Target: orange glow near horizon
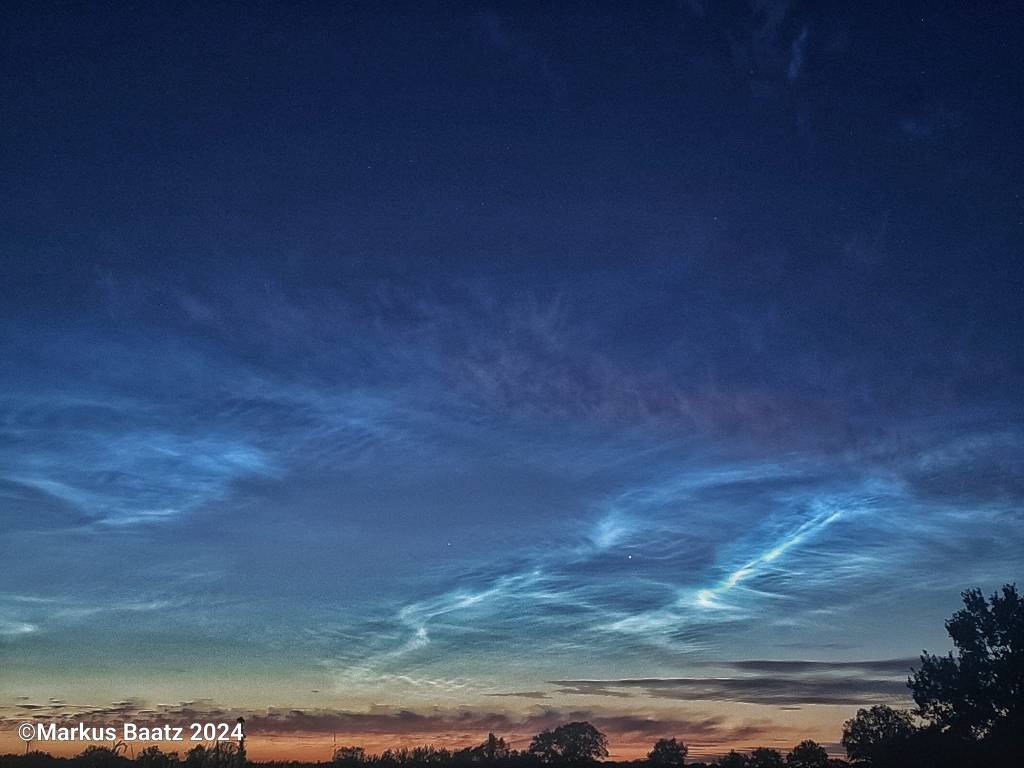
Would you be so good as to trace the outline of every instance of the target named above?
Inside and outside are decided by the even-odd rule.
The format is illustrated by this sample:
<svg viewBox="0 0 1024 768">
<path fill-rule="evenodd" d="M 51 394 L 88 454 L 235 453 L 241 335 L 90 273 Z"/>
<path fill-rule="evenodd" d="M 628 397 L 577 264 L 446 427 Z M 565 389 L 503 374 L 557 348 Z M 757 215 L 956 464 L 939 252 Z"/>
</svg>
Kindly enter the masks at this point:
<svg viewBox="0 0 1024 768">
<path fill-rule="evenodd" d="M 278 734 L 266 733 L 254 734 L 246 738 L 246 749 L 249 759 L 255 762 L 282 761 L 329 762 L 336 747 L 358 745 L 370 753 L 379 753 L 389 749 L 410 748 L 427 744 L 454 750 L 479 745 L 487 734 L 428 734 L 344 733 L 332 734 L 295 732 Z M 717 757 L 731 750 L 748 751 L 757 746 L 773 747 L 785 753 L 791 746 L 804 738 L 814 738 L 829 747 L 829 733 L 788 733 L 789 729 L 779 729 L 783 739 L 766 738 L 730 743 L 714 743 L 677 736 L 688 746 L 690 759 L 704 759 Z M 609 760 L 632 760 L 644 757 L 659 736 L 631 734 L 609 734 Z M 110 747 L 110 742 L 77 742 L 34 742 L 30 749 L 62 757 L 70 757 L 93 745 Z M 181 756 L 202 742 L 140 742 L 130 746 L 126 756 L 131 757 L 147 747 L 156 745 L 166 752 L 178 752 Z M 0 734 L 0 754 L 23 754 L 27 745 L 11 730 Z M 512 748 L 525 749 L 529 744 L 532 734 L 503 734 Z"/>
</svg>

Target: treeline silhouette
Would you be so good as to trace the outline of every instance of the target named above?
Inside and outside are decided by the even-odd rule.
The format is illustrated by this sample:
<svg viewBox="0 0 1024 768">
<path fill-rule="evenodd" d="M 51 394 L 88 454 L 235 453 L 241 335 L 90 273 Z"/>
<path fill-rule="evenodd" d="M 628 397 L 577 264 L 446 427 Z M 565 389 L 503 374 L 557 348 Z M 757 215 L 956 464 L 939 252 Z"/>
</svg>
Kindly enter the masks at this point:
<svg viewBox="0 0 1024 768">
<path fill-rule="evenodd" d="M 280 762 L 259 763 L 264 768 L 301 768 L 315 765 L 324 768 L 584 768 L 600 762 L 603 768 L 802 768 L 1024 768 L 1024 600 L 1011 583 L 988 599 L 977 589 L 962 593 L 964 606 L 945 623 L 956 651 L 940 657 L 925 652 L 907 682 L 918 708 L 910 712 L 880 705 L 862 709 L 844 724 L 841 742 L 848 759 L 831 758 L 821 745 L 806 739 L 785 752 L 764 746 L 745 753 L 733 751 L 709 763 L 688 760 L 689 749 L 678 736 L 659 739 L 644 759 L 621 762 L 608 761 L 608 737 L 588 722 L 572 722 L 537 734 L 525 750 L 512 749 L 504 739 L 492 733 L 477 746 L 454 750 L 432 746 L 392 749 L 373 755 L 357 745 L 336 749 L 332 761 L 320 763 Z M 246 768 L 245 740 L 191 748 L 183 757 L 150 746 L 131 759 L 125 755 L 123 742 L 109 747 L 91 746 L 73 758 L 57 758 L 43 752 L 0 756 L 0 768 Z"/>
</svg>

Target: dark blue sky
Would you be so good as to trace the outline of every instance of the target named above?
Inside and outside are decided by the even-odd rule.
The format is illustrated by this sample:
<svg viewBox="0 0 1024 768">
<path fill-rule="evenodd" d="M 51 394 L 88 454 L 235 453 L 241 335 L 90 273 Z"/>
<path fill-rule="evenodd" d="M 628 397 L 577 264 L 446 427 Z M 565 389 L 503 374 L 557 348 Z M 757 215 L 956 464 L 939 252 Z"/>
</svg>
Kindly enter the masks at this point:
<svg viewBox="0 0 1024 768">
<path fill-rule="evenodd" d="M 1015 580 L 1024 566 L 1022 372 L 1024 18 L 1013 4 L 701 3 L 299 5 L 12 6 L 4 25 L 0 85 L 0 643 L 0 705 L 163 707 L 168 715 L 199 700 L 234 711 L 301 710 L 309 720 L 270 719 L 267 729 L 443 739 L 494 726 L 516 735 L 570 712 L 600 720 L 625 752 L 660 728 L 694 734 L 706 750 L 814 731 L 827 741 L 856 704 L 899 699 L 909 656 L 945 646 L 942 625 L 963 588 Z"/>
</svg>

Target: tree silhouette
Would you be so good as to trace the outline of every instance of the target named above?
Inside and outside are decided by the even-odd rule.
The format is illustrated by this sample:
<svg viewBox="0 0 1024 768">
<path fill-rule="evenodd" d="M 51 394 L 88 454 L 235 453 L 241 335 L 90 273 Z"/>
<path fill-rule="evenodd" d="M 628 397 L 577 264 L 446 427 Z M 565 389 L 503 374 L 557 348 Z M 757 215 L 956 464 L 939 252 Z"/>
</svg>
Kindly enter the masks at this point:
<svg viewBox="0 0 1024 768">
<path fill-rule="evenodd" d="M 607 737 L 588 722 L 573 722 L 550 730 L 546 730 L 534 737 L 527 751 L 545 763 L 568 763 L 575 764 L 591 762 L 599 758 L 608 756 Z"/>
<path fill-rule="evenodd" d="M 670 739 L 661 739 L 657 741 L 647 756 L 647 763 L 654 768 L 677 768 L 683 765 L 689 749 L 675 738 Z"/>
<path fill-rule="evenodd" d="M 962 592 L 964 608 L 956 612 L 946 623 L 946 628 L 957 650 L 957 657 L 951 653 L 944 657 L 922 653 L 920 670 L 913 671 L 908 682 L 921 715 L 939 727 L 962 737 L 977 738 L 989 737 L 1017 750 L 1024 748 L 1024 603 L 1014 584 L 1007 584 L 987 601 L 978 588 Z"/>
<path fill-rule="evenodd" d="M 748 764 L 748 760 L 747 756 L 733 749 L 719 760 L 717 764 L 719 768 L 747 768 Z"/>
<path fill-rule="evenodd" d="M 800 742 L 787 756 L 785 764 L 791 768 L 828 768 L 829 758 L 826 750 L 811 739 Z"/>
<path fill-rule="evenodd" d="M 784 764 L 783 755 L 777 750 L 763 747 L 752 750 L 747 764 L 749 768 L 783 768 Z"/>
<path fill-rule="evenodd" d="M 488 734 L 487 739 L 480 745 L 473 750 L 474 754 L 486 761 L 492 761 L 506 759 L 510 754 L 510 749 L 504 739 L 496 736 L 493 732 Z"/>
<path fill-rule="evenodd" d="M 897 763 L 907 750 L 907 745 L 916 730 L 910 713 L 882 705 L 864 709 L 859 709 L 855 717 L 845 722 L 843 729 L 842 743 L 849 757 L 860 765 L 883 766 Z"/>
</svg>

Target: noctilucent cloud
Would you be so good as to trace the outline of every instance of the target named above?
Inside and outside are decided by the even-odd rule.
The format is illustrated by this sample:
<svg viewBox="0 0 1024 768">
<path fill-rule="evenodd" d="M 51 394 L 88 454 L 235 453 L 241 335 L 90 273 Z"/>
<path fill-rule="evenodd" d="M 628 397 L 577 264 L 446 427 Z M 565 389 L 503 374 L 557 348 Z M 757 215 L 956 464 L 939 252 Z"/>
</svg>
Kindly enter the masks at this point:
<svg viewBox="0 0 1024 768">
<path fill-rule="evenodd" d="M 835 745 L 844 719 L 866 704 L 911 705 L 904 680 L 918 653 L 949 648 L 943 625 L 965 589 L 1019 581 L 1024 567 L 1024 352 L 1022 16 L 1013 4 L 686 3 L 600 4 L 287 5 L 155 7 L 12 7 L 3 32 L 0 335 L 0 719 L 127 717 L 160 723 L 210 715 L 248 718 L 251 755 L 327 758 L 334 737 L 375 749 L 407 743 L 472 744 L 492 729 L 520 746 L 536 731 L 585 718 L 609 733 L 613 755 L 637 755 L 660 736 L 681 736 L 695 756 L 810 737 Z M 5 725 L 0 747 L 22 749 Z"/>
</svg>

